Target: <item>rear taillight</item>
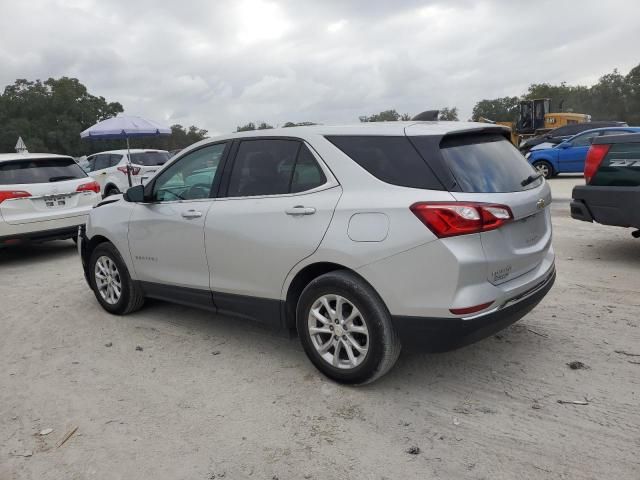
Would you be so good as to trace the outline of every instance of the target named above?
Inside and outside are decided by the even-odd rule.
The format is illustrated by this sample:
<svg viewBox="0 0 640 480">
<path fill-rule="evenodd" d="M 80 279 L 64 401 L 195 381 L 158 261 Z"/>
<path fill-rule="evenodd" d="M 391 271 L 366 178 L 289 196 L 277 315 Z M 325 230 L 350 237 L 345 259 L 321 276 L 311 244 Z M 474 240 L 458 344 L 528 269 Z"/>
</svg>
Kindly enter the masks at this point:
<svg viewBox="0 0 640 480">
<path fill-rule="evenodd" d="M 503 205 L 466 202 L 419 202 L 410 207 L 411 211 L 439 238 L 443 238 L 482 232 L 496 229 L 513 219 L 513 215 L 509 207 Z"/>
<path fill-rule="evenodd" d="M 607 144 L 596 144 L 591 146 L 586 156 L 584 174 L 587 185 L 590 182 L 598 170 L 603 160 L 609 151 L 611 146 Z"/>
<path fill-rule="evenodd" d="M 24 191 L 12 190 L 8 190 L 10 191 L 0 191 L 0 203 L 4 202 L 2 201 L 13 199 L 30 197 L 32 195 L 28 192 Z"/>
<path fill-rule="evenodd" d="M 129 168 L 132 176 L 133 175 L 138 175 L 141 169 L 140 167 L 135 167 L 131 166 Z M 116 167 L 121 172 L 126 175 L 127 173 L 127 166 Z"/>
<path fill-rule="evenodd" d="M 78 192 L 88 191 L 92 191 L 96 193 L 100 193 L 100 186 L 98 182 L 94 181 L 91 182 L 79 185 L 76 190 Z"/>
</svg>

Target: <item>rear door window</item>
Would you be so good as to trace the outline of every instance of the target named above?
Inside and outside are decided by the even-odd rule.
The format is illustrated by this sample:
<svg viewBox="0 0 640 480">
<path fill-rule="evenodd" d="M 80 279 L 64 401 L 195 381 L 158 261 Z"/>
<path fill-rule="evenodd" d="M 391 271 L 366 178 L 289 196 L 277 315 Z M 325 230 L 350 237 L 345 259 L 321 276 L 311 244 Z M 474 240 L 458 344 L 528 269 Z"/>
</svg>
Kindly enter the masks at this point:
<svg viewBox="0 0 640 480">
<path fill-rule="evenodd" d="M 168 152 L 158 152 L 150 151 L 148 152 L 140 152 L 131 154 L 131 163 L 133 164 L 145 166 L 154 166 L 163 165 L 170 157 Z"/>
<path fill-rule="evenodd" d="M 536 173 L 533 168 L 510 142 L 500 135 L 485 135 L 472 135 L 445 137 L 441 143 L 441 152 L 444 162 L 451 172 L 462 192 L 473 193 L 491 193 L 514 192 L 537 188 L 542 182 L 542 178 L 523 186 L 523 181 Z"/>
<path fill-rule="evenodd" d="M 262 140 L 243 140 L 240 144 L 233 166 L 229 182 L 227 197 L 237 197 L 271 195 L 279 195 L 289 193 L 290 184 L 297 156 L 302 144 L 295 140 L 266 139 Z"/>
<path fill-rule="evenodd" d="M 0 185 L 46 183 L 85 178 L 87 175 L 77 163 L 71 158 L 49 158 L 45 159 L 28 159 L 4 162 L 0 163 Z"/>
<path fill-rule="evenodd" d="M 425 161 L 411 143 L 407 137 L 403 136 L 326 136 L 327 139 L 369 173 L 384 182 L 394 185 L 415 188 L 437 190 L 443 190 L 443 186 Z"/>
<path fill-rule="evenodd" d="M 589 132 L 578 136 L 573 139 L 571 143 L 573 147 L 581 147 L 591 145 L 593 139 L 602 133 L 598 131 L 596 132 Z"/>
<path fill-rule="evenodd" d="M 601 136 L 620 135 L 630 133 L 630 132 L 623 130 L 606 130 L 602 132 Z"/>
<path fill-rule="evenodd" d="M 93 171 L 96 171 L 105 169 L 110 167 L 110 155 L 108 154 L 100 154 L 95 157 L 95 161 Z"/>
</svg>

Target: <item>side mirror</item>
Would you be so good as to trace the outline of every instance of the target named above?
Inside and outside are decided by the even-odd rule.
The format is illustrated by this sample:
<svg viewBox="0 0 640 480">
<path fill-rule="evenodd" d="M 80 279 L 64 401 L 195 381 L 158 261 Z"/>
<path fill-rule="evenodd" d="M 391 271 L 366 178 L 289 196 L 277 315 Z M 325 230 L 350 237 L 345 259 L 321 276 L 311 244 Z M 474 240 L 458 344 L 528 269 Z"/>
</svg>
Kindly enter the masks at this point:
<svg viewBox="0 0 640 480">
<path fill-rule="evenodd" d="M 573 145 L 569 142 L 563 142 L 558 145 L 558 148 L 563 149 L 567 149 L 571 147 Z"/>
<path fill-rule="evenodd" d="M 144 203 L 145 199 L 144 185 L 137 185 L 129 188 L 123 195 L 123 199 L 128 202 L 139 203 Z"/>
</svg>

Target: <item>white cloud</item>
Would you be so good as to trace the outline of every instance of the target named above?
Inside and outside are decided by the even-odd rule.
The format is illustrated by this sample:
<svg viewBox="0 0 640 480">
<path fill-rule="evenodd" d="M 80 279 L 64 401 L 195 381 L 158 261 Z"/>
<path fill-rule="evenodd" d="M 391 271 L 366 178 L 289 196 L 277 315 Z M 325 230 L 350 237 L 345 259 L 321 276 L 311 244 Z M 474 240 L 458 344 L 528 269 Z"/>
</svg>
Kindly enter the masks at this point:
<svg viewBox="0 0 640 480">
<path fill-rule="evenodd" d="M 327 31 L 331 33 L 335 33 L 341 30 L 347 25 L 348 21 L 344 19 L 342 19 L 331 23 L 327 25 Z"/>
<path fill-rule="evenodd" d="M 479 99 L 522 94 L 530 83 L 591 82 L 616 67 L 625 72 L 640 62 L 634 47 L 640 40 L 637 22 L 640 4 L 621 0 L 610 0 L 604 9 L 598 0 L 542 1 L 400 0 L 313 1 L 309 0 L 192 0 L 186 3 L 164 0 L 33 0 L 3 2 L 0 35 L 0 88 L 20 78 L 77 77 L 95 94 L 123 103 L 127 112 L 173 123 L 194 124 L 214 132 L 225 132 L 249 121 L 263 120 L 276 125 L 287 121 L 358 122 L 358 116 L 392 108 L 412 114 L 430 108 L 457 106 L 465 119 Z"/>
</svg>

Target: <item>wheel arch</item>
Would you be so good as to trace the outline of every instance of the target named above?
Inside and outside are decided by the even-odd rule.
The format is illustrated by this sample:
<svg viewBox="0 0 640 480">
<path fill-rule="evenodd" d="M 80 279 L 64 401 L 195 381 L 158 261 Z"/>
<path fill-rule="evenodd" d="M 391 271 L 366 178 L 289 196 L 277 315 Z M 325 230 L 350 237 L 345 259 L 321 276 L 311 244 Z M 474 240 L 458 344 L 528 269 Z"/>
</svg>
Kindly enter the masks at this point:
<svg viewBox="0 0 640 480">
<path fill-rule="evenodd" d="M 316 262 L 307 265 L 300 269 L 293 277 L 287 286 L 285 284 L 286 294 L 284 302 L 283 320 L 286 328 L 295 329 L 296 319 L 296 310 L 299 298 L 303 291 L 310 282 L 324 274 L 334 271 L 340 270 L 347 271 L 355 275 L 362 281 L 375 290 L 375 287 L 357 272 L 353 269 L 341 264 L 332 262 Z"/>
<path fill-rule="evenodd" d="M 115 189 L 120 192 L 120 188 L 112 181 L 108 181 L 105 185 L 103 191 L 103 196 L 104 198 L 104 194 L 111 189 Z"/>
<path fill-rule="evenodd" d="M 87 239 L 85 244 L 83 240 L 83 242 L 80 254 L 81 254 L 81 258 L 83 269 L 87 282 L 91 286 L 89 279 L 89 266 L 90 260 L 92 253 L 98 245 L 106 242 L 110 242 L 109 239 L 101 235 L 94 235 L 91 239 Z"/>
</svg>

